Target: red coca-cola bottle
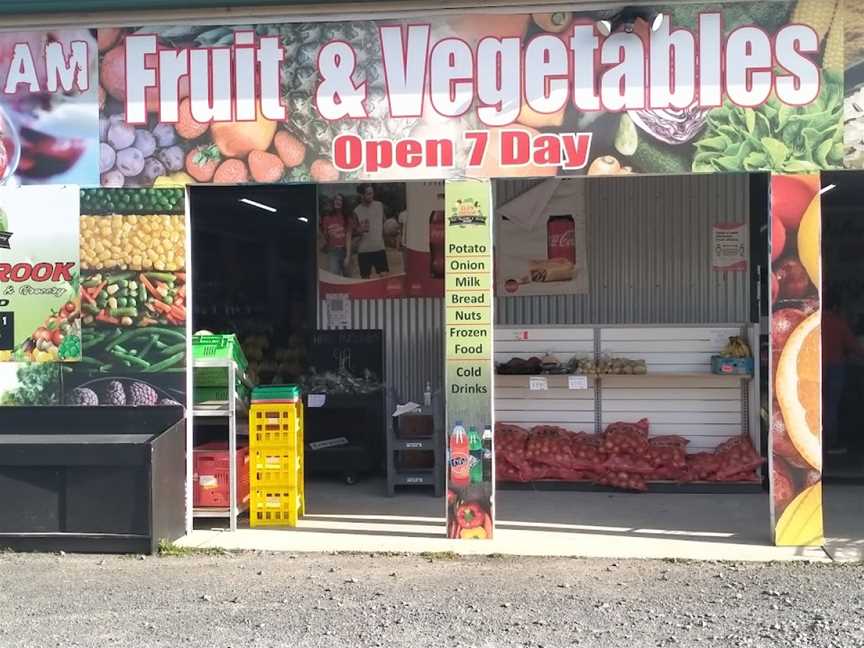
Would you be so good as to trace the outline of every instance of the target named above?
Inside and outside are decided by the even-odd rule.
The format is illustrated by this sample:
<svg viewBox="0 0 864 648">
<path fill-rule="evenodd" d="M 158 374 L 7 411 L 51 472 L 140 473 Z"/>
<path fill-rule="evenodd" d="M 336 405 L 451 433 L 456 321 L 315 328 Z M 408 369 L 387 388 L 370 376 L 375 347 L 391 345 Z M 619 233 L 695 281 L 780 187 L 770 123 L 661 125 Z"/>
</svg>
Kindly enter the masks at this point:
<svg viewBox="0 0 864 648">
<path fill-rule="evenodd" d="M 553 215 L 549 217 L 547 224 L 547 259 L 565 259 L 571 263 L 575 264 L 576 260 L 575 247 L 575 222 L 572 215 Z"/>
<path fill-rule="evenodd" d="M 443 278 L 444 274 L 445 260 L 445 214 L 444 210 L 435 210 L 431 212 L 429 219 L 429 243 L 430 265 L 430 273 L 433 278 Z"/>
</svg>

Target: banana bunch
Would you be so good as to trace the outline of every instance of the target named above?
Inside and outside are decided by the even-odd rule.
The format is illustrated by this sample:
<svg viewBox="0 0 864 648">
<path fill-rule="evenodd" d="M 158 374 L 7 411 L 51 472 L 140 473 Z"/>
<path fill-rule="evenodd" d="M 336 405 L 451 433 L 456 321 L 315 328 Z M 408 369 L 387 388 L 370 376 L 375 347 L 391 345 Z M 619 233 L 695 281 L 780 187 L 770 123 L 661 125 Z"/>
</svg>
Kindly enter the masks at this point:
<svg viewBox="0 0 864 648">
<path fill-rule="evenodd" d="M 723 349 L 721 353 L 722 356 L 728 358 L 747 358 L 751 357 L 751 350 L 746 340 L 739 336 L 733 336 L 728 338 L 728 344 Z"/>
</svg>

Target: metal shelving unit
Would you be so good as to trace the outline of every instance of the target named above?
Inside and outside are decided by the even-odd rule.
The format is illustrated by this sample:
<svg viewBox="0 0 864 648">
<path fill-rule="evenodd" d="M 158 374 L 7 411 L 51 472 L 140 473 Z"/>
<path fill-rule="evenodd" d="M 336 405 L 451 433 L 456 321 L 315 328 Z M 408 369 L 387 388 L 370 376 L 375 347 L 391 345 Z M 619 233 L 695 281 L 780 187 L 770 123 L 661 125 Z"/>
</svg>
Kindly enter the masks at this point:
<svg viewBox="0 0 864 648">
<path fill-rule="evenodd" d="M 403 438 L 396 435 L 400 417 L 394 417 L 387 433 L 386 455 L 387 489 L 388 496 L 395 496 L 395 486 L 432 486 L 436 497 L 443 495 L 445 485 L 444 450 L 443 431 L 434 427 L 434 422 L 432 436 L 416 438 Z M 396 463 L 395 457 L 396 451 L 423 451 L 432 453 L 433 457 L 432 468 L 399 468 Z M 434 421 L 433 415 L 428 408 L 421 412 Z"/>
<path fill-rule="evenodd" d="M 229 507 L 217 507 L 193 508 L 193 518 L 229 518 L 230 531 L 236 531 L 238 516 L 247 510 L 248 505 L 237 506 L 237 445 L 238 427 L 243 427 L 248 436 L 248 407 L 236 391 L 238 375 L 242 383 L 251 388 L 251 383 L 241 373 L 234 360 L 225 358 L 215 358 L 213 359 L 193 359 L 193 370 L 199 368 L 219 368 L 227 370 L 230 399 L 223 401 L 211 401 L 193 406 L 193 423 L 202 423 L 215 424 L 227 419 L 228 429 L 229 479 Z M 243 416 L 243 421 L 238 425 L 237 415 Z"/>
</svg>

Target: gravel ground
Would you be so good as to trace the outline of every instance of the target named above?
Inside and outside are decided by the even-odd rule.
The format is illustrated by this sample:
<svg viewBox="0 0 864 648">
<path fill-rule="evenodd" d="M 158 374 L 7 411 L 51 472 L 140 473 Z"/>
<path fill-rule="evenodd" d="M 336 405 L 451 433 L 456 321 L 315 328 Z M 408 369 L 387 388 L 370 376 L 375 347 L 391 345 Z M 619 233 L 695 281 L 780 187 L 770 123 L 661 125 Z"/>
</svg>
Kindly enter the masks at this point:
<svg viewBox="0 0 864 648">
<path fill-rule="evenodd" d="M 864 648 L 864 565 L 798 564 L 736 564 L 517 558 L 458 558 L 445 556 L 231 554 L 146 557 L 1 554 L 0 553 L 0 644 L 3 648 L 95 646 L 140 647 L 150 646 L 219 648 L 266 647 L 406 646 L 415 647 L 595 646 L 605 648 L 659 646 L 779 646 Z"/>
</svg>

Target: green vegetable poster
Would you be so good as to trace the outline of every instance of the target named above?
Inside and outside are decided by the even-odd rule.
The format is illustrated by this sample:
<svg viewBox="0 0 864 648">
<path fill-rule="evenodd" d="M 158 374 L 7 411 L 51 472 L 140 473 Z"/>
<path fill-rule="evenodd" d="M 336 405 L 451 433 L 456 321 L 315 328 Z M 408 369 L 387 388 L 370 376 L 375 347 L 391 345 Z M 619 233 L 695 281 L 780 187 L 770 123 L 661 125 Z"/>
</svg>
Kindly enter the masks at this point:
<svg viewBox="0 0 864 648">
<path fill-rule="evenodd" d="M 78 298 L 79 270 L 79 223 L 78 219 L 79 195 L 77 188 L 64 186 L 44 186 L 40 187 L 0 187 L 0 362 L 41 362 L 76 361 L 81 358 L 81 322 Z"/>
<path fill-rule="evenodd" d="M 80 291 L 83 327 L 83 356 L 80 365 L 62 373 L 65 404 L 88 406 L 103 405 L 146 406 L 183 403 L 185 399 L 186 343 L 186 232 L 184 190 L 179 188 L 144 189 L 86 189 L 81 192 L 80 251 L 82 273 Z"/>
<path fill-rule="evenodd" d="M 493 279 L 491 186 L 488 181 L 447 181 L 445 188 L 445 306 L 446 313 L 445 368 L 448 491 L 447 502 L 448 537 L 455 539 L 492 539 L 494 519 L 494 485 L 493 392 Z"/>
</svg>

